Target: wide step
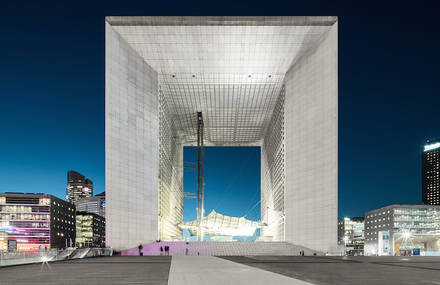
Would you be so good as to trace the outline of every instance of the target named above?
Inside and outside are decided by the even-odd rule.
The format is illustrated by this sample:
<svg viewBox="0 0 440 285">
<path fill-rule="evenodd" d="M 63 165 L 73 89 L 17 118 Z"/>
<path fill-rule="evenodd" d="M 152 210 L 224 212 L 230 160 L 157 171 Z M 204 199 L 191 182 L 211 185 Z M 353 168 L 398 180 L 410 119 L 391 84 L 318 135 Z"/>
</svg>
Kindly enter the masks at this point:
<svg viewBox="0 0 440 285">
<path fill-rule="evenodd" d="M 323 253 L 311 249 L 285 242 L 158 242 L 153 244 L 144 245 L 142 250 L 144 255 L 193 255 L 216 256 L 229 256 L 262 255 L 291 256 L 300 255 L 300 251 L 304 251 L 305 255 L 314 255 L 312 254 L 322 255 Z M 139 255 L 139 248 L 135 248 L 129 250 L 123 251 L 121 255 Z M 165 252 L 166 245 L 169 249 L 169 252 Z"/>
</svg>

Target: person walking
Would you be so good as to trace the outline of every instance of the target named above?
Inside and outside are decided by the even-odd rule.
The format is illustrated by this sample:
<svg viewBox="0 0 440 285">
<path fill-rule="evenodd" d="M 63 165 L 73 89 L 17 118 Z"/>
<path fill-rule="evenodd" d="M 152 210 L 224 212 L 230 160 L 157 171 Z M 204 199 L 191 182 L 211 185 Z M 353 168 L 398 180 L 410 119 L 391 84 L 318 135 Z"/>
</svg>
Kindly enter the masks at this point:
<svg viewBox="0 0 440 285">
<path fill-rule="evenodd" d="M 139 248 L 139 256 L 143 256 L 143 250 L 142 252 L 143 248 L 142 244 L 140 244 L 138 248 Z"/>
</svg>

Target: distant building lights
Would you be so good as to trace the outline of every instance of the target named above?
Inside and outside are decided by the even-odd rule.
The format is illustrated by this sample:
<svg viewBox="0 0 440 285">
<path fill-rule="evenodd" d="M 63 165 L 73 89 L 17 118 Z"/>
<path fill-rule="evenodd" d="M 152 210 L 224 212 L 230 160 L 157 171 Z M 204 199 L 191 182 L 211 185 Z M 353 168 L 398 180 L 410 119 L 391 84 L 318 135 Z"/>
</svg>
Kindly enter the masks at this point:
<svg viewBox="0 0 440 285">
<path fill-rule="evenodd" d="M 440 142 L 436 142 L 438 143 L 435 143 L 427 145 L 424 146 L 424 150 L 425 152 L 428 151 L 435 149 L 440 148 Z"/>
</svg>

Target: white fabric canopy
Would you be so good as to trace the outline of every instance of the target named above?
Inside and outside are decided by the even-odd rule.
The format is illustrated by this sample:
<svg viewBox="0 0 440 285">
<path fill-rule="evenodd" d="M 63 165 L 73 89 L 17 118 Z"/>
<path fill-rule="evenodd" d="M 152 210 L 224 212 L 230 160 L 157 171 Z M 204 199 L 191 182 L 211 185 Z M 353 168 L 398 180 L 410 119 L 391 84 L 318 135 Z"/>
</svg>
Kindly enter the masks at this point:
<svg viewBox="0 0 440 285">
<path fill-rule="evenodd" d="M 247 219 L 243 217 L 232 217 L 223 215 L 216 212 L 213 209 L 210 214 L 202 218 L 201 223 L 201 227 L 205 235 L 217 235 L 240 236 L 253 236 L 256 230 L 256 229 L 260 227 L 260 223 L 253 221 Z M 179 225 L 180 228 L 184 229 L 188 229 L 192 236 L 197 235 L 199 228 L 199 220 L 193 220 L 195 221 L 186 222 Z"/>
</svg>

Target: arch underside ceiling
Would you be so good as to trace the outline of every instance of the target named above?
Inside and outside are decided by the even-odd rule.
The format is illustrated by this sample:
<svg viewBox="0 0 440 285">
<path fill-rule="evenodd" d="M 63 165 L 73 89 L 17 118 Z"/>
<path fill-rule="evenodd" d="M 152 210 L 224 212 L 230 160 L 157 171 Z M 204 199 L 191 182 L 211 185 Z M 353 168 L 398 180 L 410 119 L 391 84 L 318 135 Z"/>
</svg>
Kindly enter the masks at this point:
<svg viewBox="0 0 440 285">
<path fill-rule="evenodd" d="M 199 25 L 195 26 L 129 25 L 113 26 L 122 36 L 159 75 L 159 89 L 168 106 L 178 140 L 185 145 L 193 145 L 196 140 L 196 113 L 202 110 L 205 126 L 205 145 L 260 145 L 272 116 L 285 74 L 291 65 L 297 61 L 305 51 L 314 46 L 330 26 L 326 25 L 301 26 L 275 25 L 254 25 L 246 22 L 241 26 L 219 26 Z"/>
</svg>

